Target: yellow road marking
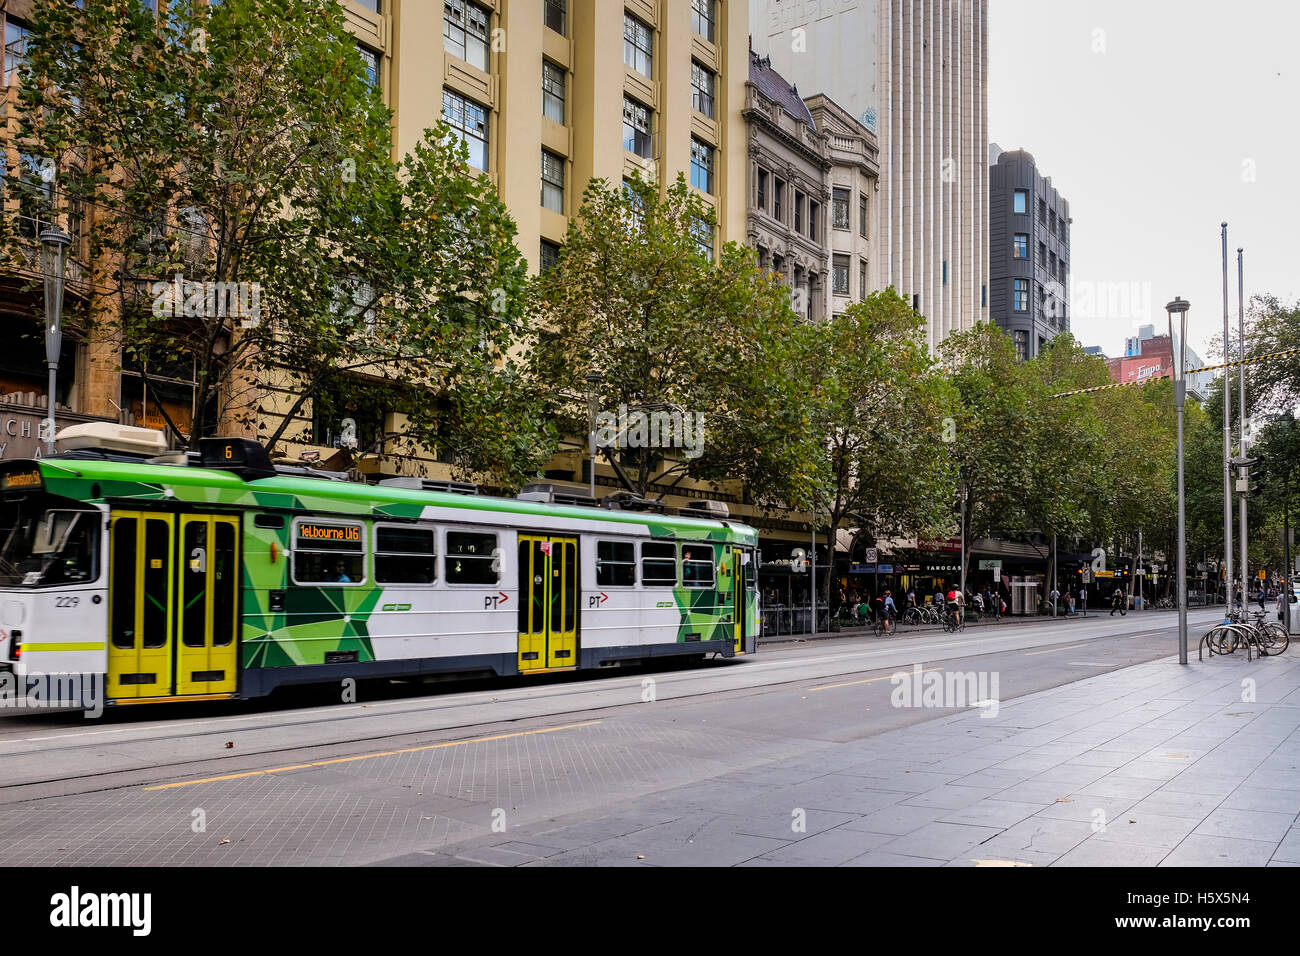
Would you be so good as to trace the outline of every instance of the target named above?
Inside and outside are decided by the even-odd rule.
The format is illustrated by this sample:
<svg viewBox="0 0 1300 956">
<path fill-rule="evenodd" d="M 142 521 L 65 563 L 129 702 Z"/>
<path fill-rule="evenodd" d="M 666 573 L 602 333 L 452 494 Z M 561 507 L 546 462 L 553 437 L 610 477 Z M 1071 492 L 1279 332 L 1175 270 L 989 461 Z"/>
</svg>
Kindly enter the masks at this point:
<svg viewBox="0 0 1300 956">
<path fill-rule="evenodd" d="M 145 791 L 171 789 L 206 783 L 220 782 L 293 770 L 307 769 L 348 762 L 427 751 L 540 734 L 592 726 L 602 723 L 601 719 L 586 722 L 527 731 L 483 737 L 466 740 L 446 742 L 440 744 L 331 759 L 304 764 L 273 768 L 147 787 Z"/>
<path fill-rule="evenodd" d="M 1033 656 L 1041 654 L 1052 653 L 1070 649 L 1075 649 L 1081 647 L 1087 646 L 1086 643 L 1066 646 L 1056 647 L 1032 652 L 1028 652 L 1023 656 Z"/>
<path fill-rule="evenodd" d="M 817 691 L 848 686 L 852 686 L 892 679 L 894 674 L 884 676 L 856 681 L 825 685 L 809 688 L 810 691 Z M 944 669 L 941 667 L 934 667 L 925 669 L 919 673 L 926 673 Z M 908 670 L 895 672 L 910 675 L 913 671 Z"/>
</svg>

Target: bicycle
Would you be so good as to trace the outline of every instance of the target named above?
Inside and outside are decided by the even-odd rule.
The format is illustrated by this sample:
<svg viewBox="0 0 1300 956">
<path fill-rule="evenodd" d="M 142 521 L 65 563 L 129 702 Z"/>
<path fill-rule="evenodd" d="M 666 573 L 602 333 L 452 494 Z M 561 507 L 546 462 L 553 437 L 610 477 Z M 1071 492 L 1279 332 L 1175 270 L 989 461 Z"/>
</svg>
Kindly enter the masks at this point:
<svg viewBox="0 0 1300 956">
<path fill-rule="evenodd" d="M 943 616 L 942 620 L 943 630 L 949 633 L 954 633 L 958 631 L 964 631 L 965 627 L 965 619 L 959 615 L 954 611 L 946 611 Z"/>
<path fill-rule="evenodd" d="M 881 615 L 875 620 L 872 626 L 872 632 L 875 637 L 890 636 L 894 633 L 896 629 L 889 626 L 893 621 L 892 617 L 885 615 Z"/>
<path fill-rule="evenodd" d="M 1211 656 L 1230 654 L 1240 647 L 1245 646 L 1249 660 L 1253 652 L 1261 656 L 1276 656 L 1285 652 L 1289 646 L 1289 635 L 1279 622 L 1263 620 L 1266 612 L 1250 612 L 1249 616 L 1243 611 L 1234 609 L 1224 622 L 1211 628 L 1202 638 L 1200 659 L 1203 659 L 1203 650 L 1209 648 Z"/>
</svg>

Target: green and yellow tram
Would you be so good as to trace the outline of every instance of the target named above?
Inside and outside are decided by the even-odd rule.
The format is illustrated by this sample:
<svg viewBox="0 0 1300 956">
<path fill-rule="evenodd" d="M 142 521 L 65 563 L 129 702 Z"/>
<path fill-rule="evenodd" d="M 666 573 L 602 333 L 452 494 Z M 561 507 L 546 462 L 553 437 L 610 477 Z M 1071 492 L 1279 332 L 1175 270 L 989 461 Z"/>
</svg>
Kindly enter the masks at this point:
<svg viewBox="0 0 1300 956">
<path fill-rule="evenodd" d="M 600 668 L 675 655 L 741 655 L 755 651 L 759 624 L 755 530 L 720 516 L 683 516 L 573 504 L 543 490 L 512 499 L 476 495 L 474 487 L 399 478 L 371 484 L 336 480 L 302 469 L 275 468 L 255 441 L 210 439 L 197 456 L 146 459 L 85 448 L 44 459 L 0 463 L 0 666 L 20 686 L 28 675 L 101 675 L 104 701 L 115 704 L 258 697 L 285 685 L 428 675 L 511 675 Z"/>
</svg>

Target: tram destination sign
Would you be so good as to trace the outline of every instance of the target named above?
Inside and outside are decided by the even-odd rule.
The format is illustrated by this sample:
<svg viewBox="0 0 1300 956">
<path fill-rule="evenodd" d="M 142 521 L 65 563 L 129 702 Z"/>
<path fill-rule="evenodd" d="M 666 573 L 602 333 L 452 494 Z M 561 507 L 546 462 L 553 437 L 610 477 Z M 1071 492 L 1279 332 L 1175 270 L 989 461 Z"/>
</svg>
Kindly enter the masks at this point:
<svg viewBox="0 0 1300 956">
<path fill-rule="evenodd" d="M 39 469 L 31 467 L 0 469 L 0 492 L 15 491 L 38 490 L 43 487 L 43 480 Z"/>
</svg>

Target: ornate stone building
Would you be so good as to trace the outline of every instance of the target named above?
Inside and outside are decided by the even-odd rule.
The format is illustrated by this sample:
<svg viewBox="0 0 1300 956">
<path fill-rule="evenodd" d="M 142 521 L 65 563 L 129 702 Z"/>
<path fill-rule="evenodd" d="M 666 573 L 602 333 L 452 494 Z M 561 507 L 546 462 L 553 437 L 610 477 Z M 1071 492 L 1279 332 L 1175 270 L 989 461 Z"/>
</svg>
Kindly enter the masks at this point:
<svg viewBox="0 0 1300 956">
<path fill-rule="evenodd" d="M 872 254 L 874 204 L 879 172 L 877 143 L 873 134 L 827 96 L 820 94 L 806 99 L 772 67 L 769 59 L 751 52 L 744 110 L 749 142 L 748 242 L 757 249 L 760 266 L 780 274 L 790 287 L 796 312 L 812 320 L 838 312 L 877 287 Z"/>
</svg>

